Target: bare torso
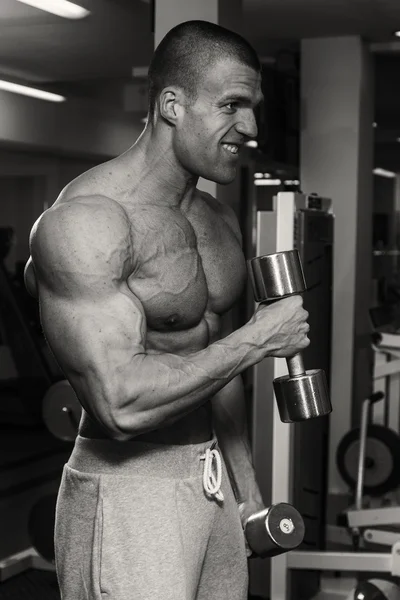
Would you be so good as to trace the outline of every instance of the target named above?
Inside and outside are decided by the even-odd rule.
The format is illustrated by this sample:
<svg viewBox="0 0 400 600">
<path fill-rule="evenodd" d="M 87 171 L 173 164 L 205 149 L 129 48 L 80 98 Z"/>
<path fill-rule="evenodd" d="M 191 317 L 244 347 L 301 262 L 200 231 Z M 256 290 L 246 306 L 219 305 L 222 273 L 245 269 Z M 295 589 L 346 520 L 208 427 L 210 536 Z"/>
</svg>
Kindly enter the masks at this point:
<svg viewBox="0 0 400 600">
<path fill-rule="evenodd" d="M 201 350 L 221 337 L 221 318 L 232 306 L 242 292 L 246 276 L 246 269 L 238 232 L 235 226 L 222 210 L 220 204 L 209 196 L 199 192 L 191 203 L 174 207 L 165 204 L 161 199 L 150 203 L 131 193 L 127 195 L 126 191 L 132 185 L 123 162 L 117 159 L 89 171 L 68 186 L 56 203 L 74 201 L 74 198 L 100 194 L 119 202 L 124 208 L 131 223 L 131 234 L 135 268 L 127 279 L 128 287 L 140 300 L 145 311 L 147 326 L 146 353 L 170 353 L 184 355 Z M 208 401 L 203 406 L 171 425 L 143 435 L 139 439 L 162 443 L 177 444 L 196 443 L 210 439 L 212 432 L 211 407 Z M 91 438 L 107 437 L 101 427 L 84 411 L 79 434 Z"/>
</svg>

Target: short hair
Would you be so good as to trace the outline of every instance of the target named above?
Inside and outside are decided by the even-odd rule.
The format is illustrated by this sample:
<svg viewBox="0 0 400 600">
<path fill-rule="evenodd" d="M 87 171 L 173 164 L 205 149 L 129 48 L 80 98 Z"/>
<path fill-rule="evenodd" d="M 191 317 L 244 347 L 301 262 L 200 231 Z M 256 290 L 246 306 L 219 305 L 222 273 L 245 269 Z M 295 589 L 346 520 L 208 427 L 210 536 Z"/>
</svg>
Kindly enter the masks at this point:
<svg viewBox="0 0 400 600">
<path fill-rule="evenodd" d="M 195 100 L 199 83 L 214 62 L 221 57 L 228 57 L 246 65 L 258 72 L 262 71 L 257 53 L 249 43 L 240 35 L 221 26 L 206 21 L 196 20 L 182 23 L 170 30 L 162 40 L 156 49 L 149 68 L 148 77 L 149 107 L 149 118 L 154 116 L 156 102 L 162 90 L 169 85 L 176 85 L 182 88 L 191 100 Z"/>
</svg>

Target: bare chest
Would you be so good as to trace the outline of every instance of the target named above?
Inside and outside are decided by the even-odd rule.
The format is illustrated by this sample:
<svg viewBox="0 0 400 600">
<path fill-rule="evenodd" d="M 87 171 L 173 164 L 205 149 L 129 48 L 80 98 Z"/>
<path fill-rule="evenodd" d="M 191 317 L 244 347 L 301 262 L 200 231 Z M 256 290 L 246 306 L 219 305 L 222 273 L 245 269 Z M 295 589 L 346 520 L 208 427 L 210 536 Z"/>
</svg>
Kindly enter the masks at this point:
<svg viewBox="0 0 400 600">
<path fill-rule="evenodd" d="M 180 331 L 198 326 L 205 319 L 212 323 L 214 315 L 220 315 L 230 309 L 242 291 L 246 274 L 244 258 L 237 238 L 227 223 L 218 214 L 213 214 L 208 210 L 199 210 L 186 214 L 180 211 L 152 206 L 148 206 L 135 213 L 132 232 L 135 269 L 128 281 L 129 286 L 142 302 L 146 315 L 148 328 L 158 331 Z"/>
</svg>

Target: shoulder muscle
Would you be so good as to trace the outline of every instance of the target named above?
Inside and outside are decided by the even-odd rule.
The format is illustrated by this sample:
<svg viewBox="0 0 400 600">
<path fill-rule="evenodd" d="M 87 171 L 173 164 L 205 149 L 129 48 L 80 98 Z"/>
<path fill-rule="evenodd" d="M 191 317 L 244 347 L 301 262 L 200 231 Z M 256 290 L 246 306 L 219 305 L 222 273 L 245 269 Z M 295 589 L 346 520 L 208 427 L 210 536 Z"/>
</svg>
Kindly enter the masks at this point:
<svg viewBox="0 0 400 600">
<path fill-rule="evenodd" d="M 46 211 L 36 223 L 31 234 L 31 254 L 38 282 L 67 295 L 71 291 L 75 284 L 79 285 L 81 293 L 95 294 L 103 290 L 105 286 L 125 280 L 132 268 L 132 259 L 130 229 L 129 221 L 125 212 L 118 203 L 103 197 L 85 197 L 55 206 Z"/>
</svg>

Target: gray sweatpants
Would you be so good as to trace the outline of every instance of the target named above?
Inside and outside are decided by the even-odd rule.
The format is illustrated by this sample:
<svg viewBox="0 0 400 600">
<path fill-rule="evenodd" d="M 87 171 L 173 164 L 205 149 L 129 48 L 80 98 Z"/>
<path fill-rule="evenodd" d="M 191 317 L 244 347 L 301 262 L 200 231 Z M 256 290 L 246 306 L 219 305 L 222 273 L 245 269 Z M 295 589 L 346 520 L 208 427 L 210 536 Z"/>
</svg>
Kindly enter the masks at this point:
<svg viewBox="0 0 400 600">
<path fill-rule="evenodd" d="M 57 503 L 55 537 L 56 565 L 62 600 L 246 600 L 248 583 L 247 562 L 243 532 L 236 503 L 224 464 L 212 451 L 220 455 L 215 441 L 187 446 L 169 446 L 134 442 L 118 442 L 110 440 L 94 440 L 78 437 L 69 462 L 65 465 Z M 216 493 L 218 475 L 222 475 L 221 490 Z M 204 472 L 208 461 L 208 473 Z M 208 460 L 204 460 L 208 449 Z"/>
</svg>

